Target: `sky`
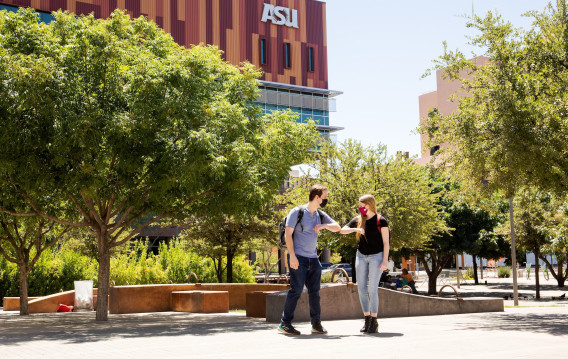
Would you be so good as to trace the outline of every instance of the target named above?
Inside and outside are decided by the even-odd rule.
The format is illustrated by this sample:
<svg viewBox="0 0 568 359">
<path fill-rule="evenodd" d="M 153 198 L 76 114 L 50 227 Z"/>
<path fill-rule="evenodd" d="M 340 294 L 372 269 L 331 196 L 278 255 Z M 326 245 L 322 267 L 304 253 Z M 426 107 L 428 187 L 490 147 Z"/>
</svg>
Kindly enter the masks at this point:
<svg viewBox="0 0 568 359">
<path fill-rule="evenodd" d="M 443 42 L 446 41 L 450 50 L 460 49 L 465 55 L 483 55 L 483 50 L 467 46 L 467 36 L 473 36 L 477 32 L 466 27 L 467 19 L 463 16 L 472 15 L 472 10 L 481 17 L 489 11 L 496 12 L 516 27 L 529 28 L 532 20 L 521 15 L 527 11 L 534 10 L 542 11 L 550 1 L 540 0 L 439 0 L 429 1 L 409 0 L 405 1 L 379 0 L 326 0 L 329 89 L 344 92 L 336 98 L 338 111 L 330 114 L 330 125 L 344 127 L 337 135 L 337 140 L 341 142 L 349 138 L 356 139 L 366 146 L 374 146 L 381 143 L 386 145 L 390 156 L 399 151 L 409 152 L 411 156 L 420 155 L 420 136 L 413 133 L 419 122 L 419 95 L 436 90 L 435 74 L 421 80 L 422 75 L 433 65 L 432 61 L 443 53 Z"/>
</svg>

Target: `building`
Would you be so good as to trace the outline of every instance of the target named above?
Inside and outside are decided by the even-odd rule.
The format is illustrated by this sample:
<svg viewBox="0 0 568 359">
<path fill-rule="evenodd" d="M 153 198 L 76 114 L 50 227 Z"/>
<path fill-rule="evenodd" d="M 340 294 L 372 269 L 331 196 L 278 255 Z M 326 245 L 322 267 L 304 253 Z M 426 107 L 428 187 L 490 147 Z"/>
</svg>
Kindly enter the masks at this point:
<svg viewBox="0 0 568 359">
<path fill-rule="evenodd" d="M 431 112 L 433 111 L 445 116 L 450 114 L 458 108 L 459 101 L 451 101 L 450 97 L 460 89 L 461 85 L 460 81 L 450 81 L 444 78 L 444 70 L 436 70 L 436 90 L 419 96 L 419 113 L 420 125 L 423 125 Z M 421 158 L 416 159 L 416 163 L 422 164 L 426 164 L 430 162 L 434 154 L 442 147 L 447 146 L 447 144 L 438 144 L 431 146 L 427 146 L 428 138 L 427 134 L 421 134 Z M 480 65 L 488 64 L 489 58 L 480 56 L 471 60 Z"/>
<path fill-rule="evenodd" d="M 17 11 L 19 7 L 31 7 L 40 13 L 40 21 L 48 23 L 54 20 L 51 11 L 66 10 L 78 15 L 91 13 L 97 18 L 106 18 L 117 8 L 125 10 L 133 19 L 143 15 L 169 33 L 178 44 L 188 47 L 199 44 L 216 45 L 223 53 L 224 59 L 235 65 L 248 61 L 262 70 L 260 93 L 257 103 L 266 113 L 276 110 L 290 109 L 298 115 L 298 121 L 304 123 L 313 120 L 322 136 L 326 137 L 342 128 L 329 125 L 329 113 L 336 110 L 334 97 L 342 93 L 328 89 L 327 45 L 326 32 L 326 2 L 314 0 L 81 0 L 0 0 L 0 10 Z M 180 229 L 174 226 L 164 228 L 147 228 L 138 236 L 150 239 L 152 251 L 157 251 L 159 242 L 175 237 Z M 292 175 L 285 184 L 294 180 Z"/>
<path fill-rule="evenodd" d="M 144 16 L 171 34 L 176 42 L 187 47 L 197 44 L 210 44 L 218 46 L 227 61 L 235 65 L 247 61 L 264 71 L 261 80 L 260 95 L 257 101 L 265 113 L 274 110 L 290 109 L 298 114 L 298 121 L 304 123 L 312 119 L 324 138 L 342 128 L 329 125 L 329 113 L 336 110 L 334 97 L 342 93 L 328 89 L 327 45 L 326 34 L 326 2 L 314 0 L 81 0 L 0 0 L 0 10 L 17 11 L 18 6 L 31 7 L 40 12 L 41 21 L 48 22 L 53 20 L 52 11 L 67 10 L 79 15 L 93 13 L 96 18 L 107 18 L 114 9 L 123 9 L 134 18 Z"/>
</svg>

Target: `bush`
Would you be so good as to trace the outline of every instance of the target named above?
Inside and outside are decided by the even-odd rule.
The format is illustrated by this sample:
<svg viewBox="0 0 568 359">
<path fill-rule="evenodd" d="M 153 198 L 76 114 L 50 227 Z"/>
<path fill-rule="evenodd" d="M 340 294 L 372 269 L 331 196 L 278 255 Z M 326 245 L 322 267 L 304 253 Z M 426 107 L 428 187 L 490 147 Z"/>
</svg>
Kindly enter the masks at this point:
<svg viewBox="0 0 568 359">
<path fill-rule="evenodd" d="M 507 266 L 502 266 L 504 267 L 498 267 L 498 277 L 501 278 L 509 278 L 511 274 L 511 268 Z"/>
<path fill-rule="evenodd" d="M 468 267 L 463 279 L 466 280 L 472 280 L 474 277 L 474 271 L 472 267 Z"/>
<path fill-rule="evenodd" d="M 61 289 L 65 291 L 74 289 L 74 281 L 79 280 L 93 280 L 96 287 L 98 266 L 95 261 L 79 253 L 69 249 L 55 249 L 47 249 L 42 255 L 28 276 L 28 296 L 43 296 L 56 293 Z M 7 262 L 3 256 L 0 260 L 0 293 L 1 299 L 5 296 L 19 296 L 19 270 L 16 264 Z"/>
<path fill-rule="evenodd" d="M 255 281 L 254 273 L 254 269 L 249 263 L 248 259 L 244 256 L 240 256 L 233 259 L 233 283 L 254 283 Z M 224 275 L 226 281 L 226 271 Z"/>
<path fill-rule="evenodd" d="M 326 272 L 321 274 L 321 283 L 331 283 L 332 272 Z"/>
<path fill-rule="evenodd" d="M 153 255 L 148 249 L 146 242 L 140 241 L 132 244 L 130 248 L 114 254 L 111 258 L 110 280 L 114 280 L 116 285 L 159 284 L 164 284 L 170 281 L 174 283 L 186 283 L 190 273 L 194 272 L 201 283 L 217 283 L 217 278 L 212 260 L 187 251 L 178 241 L 172 241 L 169 246 L 162 244 L 158 255 Z M 75 280 L 92 280 L 95 287 L 97 286 L 98 264 L 95 260 L 83 254 L 79 250 L 66 247 L 46 250 L 28 276 L 28 296 L 43 296 L 73 289 Z M 19 273 L 16 265 L 7 261 L 4 257 L 0 255 L 0 301 L 5 296 L 19 296 Z M 233 279 L 235 283 L 254 283 L 254 271 L 244 256 L 234 258 L 233 264 Z M 227 280 L 225 271 L 223 280 Z"/>
</svg>

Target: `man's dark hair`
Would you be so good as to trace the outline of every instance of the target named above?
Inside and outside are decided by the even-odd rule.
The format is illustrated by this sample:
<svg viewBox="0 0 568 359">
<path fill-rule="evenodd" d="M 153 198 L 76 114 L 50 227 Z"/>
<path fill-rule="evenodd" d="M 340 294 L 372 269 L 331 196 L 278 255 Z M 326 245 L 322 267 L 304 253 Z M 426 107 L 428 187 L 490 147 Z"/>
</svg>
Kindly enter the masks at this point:
<svg viewBox="0 0 568 359">
<path fill-rule="evenodd" d="M 316 197 L 314 196 L 319 196 L 321 197 L 324 191 L 327 191 L 327 187 L 326 187 L 322 185 L 316 184 L 317 185 L 313 185 L 310 189 L 309 197 L 309 201 L 311 201 Z"/>
</svg>

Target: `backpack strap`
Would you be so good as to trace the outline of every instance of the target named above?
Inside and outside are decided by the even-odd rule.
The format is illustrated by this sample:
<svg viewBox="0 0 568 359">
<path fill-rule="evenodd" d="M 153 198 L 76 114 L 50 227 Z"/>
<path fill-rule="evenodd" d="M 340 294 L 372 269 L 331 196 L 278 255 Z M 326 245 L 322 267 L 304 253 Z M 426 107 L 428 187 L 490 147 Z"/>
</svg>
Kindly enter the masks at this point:
<svg viewBox="0 0 568 359">
<path fill-rule="evenodd" d="M 320 210 L 322 209 L 317 209 L 317 211 L 320 217 L 320 224 L 323 225 L 324 218 L 323 211 Z"/>
<path fill-rule="evenodd" d="M 300 224 L 302 232 L 303 232 L 303 226 L 301 222 L 302 219 L 304 214 L 305 209 L 303 205 L 299 206 L 299 211 L 296 226 L 294 227 L 295 229 L 297 225 Z"/>
</svg>

